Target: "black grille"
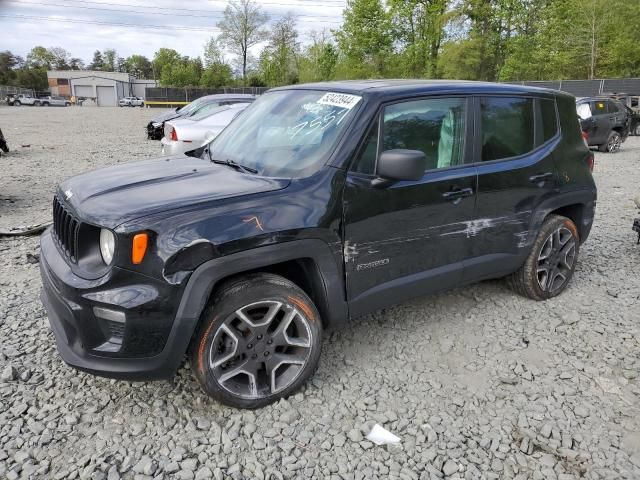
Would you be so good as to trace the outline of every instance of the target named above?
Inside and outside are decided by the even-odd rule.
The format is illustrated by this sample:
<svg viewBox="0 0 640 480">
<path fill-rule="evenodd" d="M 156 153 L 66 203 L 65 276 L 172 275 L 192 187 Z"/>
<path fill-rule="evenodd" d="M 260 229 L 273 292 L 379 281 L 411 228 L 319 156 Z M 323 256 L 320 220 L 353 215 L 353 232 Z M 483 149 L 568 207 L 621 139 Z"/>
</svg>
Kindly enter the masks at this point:
<svg viewBox="0 0 640 480">
<path fill-rule="evenodd" d="M 125 324 L 123 323 L 105 320 L 109 331 L 112 338 L 114 337 L 120 339 L 124 338 Z"/>
<path fill-rule="evenodd" d="M 54 197 L 53 204 L 53 228 L 54 238 L 64 253 L 73 263 L 77 263 L 78 253 L 78 232 L 80 227 L 80 223 L 61 203 L 56 196 Z"/>
</svg>

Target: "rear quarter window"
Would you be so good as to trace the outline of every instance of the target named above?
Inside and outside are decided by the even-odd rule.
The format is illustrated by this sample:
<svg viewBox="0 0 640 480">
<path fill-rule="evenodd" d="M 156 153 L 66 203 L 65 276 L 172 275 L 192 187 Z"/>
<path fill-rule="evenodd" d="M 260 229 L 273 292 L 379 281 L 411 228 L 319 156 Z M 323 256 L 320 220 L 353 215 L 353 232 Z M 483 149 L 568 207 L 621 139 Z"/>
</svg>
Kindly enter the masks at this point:
<svg viewBox="0 0 640 480">
<path fill-rule="evenodd" d="M 540 99 L 540 109 L 542 124 L 543 142 L 546 142 L 555 136 L 558 130 L 557 118 L 555 101 L 547 99 Z"/>
</svg>

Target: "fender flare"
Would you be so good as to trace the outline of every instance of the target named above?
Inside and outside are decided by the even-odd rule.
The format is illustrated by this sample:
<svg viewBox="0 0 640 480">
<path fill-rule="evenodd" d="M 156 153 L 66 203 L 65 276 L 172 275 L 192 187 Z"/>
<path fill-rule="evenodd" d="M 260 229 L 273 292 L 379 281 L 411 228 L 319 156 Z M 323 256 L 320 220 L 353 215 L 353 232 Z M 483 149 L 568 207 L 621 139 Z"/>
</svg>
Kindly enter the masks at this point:
<svg viewBox="0 0 640 480">
<path fill-rule="evenodd" d="M 536 234 L 540 229 L 545 218 L 552 212 L 558 209 L 572 205 L 580 204 L 584 206 L 582 218 L 578 219 L 577 226 L 580 233 L 580 242 L 583 243 L 588 237 L 593 221 L 597 196 L 596 189 L 585 189 L 575 190 L 559 194 L 557 193 L 552 197 L 546 199 L 537 206 L 532 215 L 530 224 L 529 231 Z M 534 241 L 536 235 L 530 235 L 529 244 Z"/>
<path fill-rule="evenodd" d="M 344 295 L 343 276 L 329 245 L 324 241 L 316 239 L 303 239 L 260 247 L 212 259 L 199 266 L 189 277 L 176 314 L 176 323 L 192 323 L 194 329 L 216 284 L 221 280 L 232 275 L 269 266 L 287 261 L 308 258 L 312 259 L 318 268 L 323 287 L 321 294 L 323 305 L 318 305 L 319 310 L 325 313 L 327 325 L 348 319 L 348 307 Z"/>
</svg>

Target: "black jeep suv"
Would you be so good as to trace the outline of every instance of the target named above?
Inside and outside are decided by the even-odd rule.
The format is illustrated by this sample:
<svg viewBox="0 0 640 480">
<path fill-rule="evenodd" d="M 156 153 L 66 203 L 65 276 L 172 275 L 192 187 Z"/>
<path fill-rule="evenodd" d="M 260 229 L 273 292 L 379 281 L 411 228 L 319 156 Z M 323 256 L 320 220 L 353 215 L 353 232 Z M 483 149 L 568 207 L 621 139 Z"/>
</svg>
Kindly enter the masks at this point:
<svg viewBox="0 0 640 480">
<path fill-rule="evenodd" d="M 204 150 L 201 158 L 179 157 L 123 164 L 80 175 L 61 184 L 53 201 L 54 226 L 41 236 L 43 298 L 62 358 L 72 366 L 101 375 L 130 379 L 147 379 L 171 377 L 188 350 L 192 370 L 205 391 L 226 404 L 253 409 L 295 392 L 311 375 L 318 365 L 323 329 L 348 319 L 414 297 L 490 278 L 506 277 L 514 291 L 539 301 L 564 291 L 575 270 L 580 245 L 589 236 L 597 193 L 590 170 L 594 158 L 582 139 L 573 97 L 557 91 L 486 83 L 438 81 L 362 81 L 325 83 L 273 89 L 248 108 Z"/>
<path fill-rule="evenodd" d="M 580 120 L 582 130 L 587 136 L 587 142 L 589 146 L 597 146 L 599 151 L 613 153 L 617 152 L 630 133 L 630 116 L 626 108 L 620 101 L 609 98 L 596 98 L 583 98 L 577 101 L 576 107 Z"/>
</svg>

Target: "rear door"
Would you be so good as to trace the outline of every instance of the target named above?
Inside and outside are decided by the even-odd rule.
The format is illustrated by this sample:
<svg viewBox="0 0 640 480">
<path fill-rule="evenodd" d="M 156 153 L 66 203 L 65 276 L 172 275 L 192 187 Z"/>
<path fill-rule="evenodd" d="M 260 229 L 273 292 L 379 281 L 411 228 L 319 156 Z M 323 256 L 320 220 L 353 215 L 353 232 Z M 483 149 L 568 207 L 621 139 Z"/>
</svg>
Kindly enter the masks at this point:
<svg viewBox="0 0 640 480">
<path fill-rule="evenodd" d="M 509 96 L 487 96 L 476 98 L 478 133 L 475 152 L 478 171 L 478 191 L 476 218 L 466 234 L 474 239 L 473 244 L 472 259 L 466 264 L 465 275 L 469 281 L 493 276 L 498 272 L 508 273 L 520 264 L 537 232 L 529 231 L 533 213 L 541 202 L 554 195 L 559 182 L 553 156 L 554 148 L 560 141 L 560 135 L 555 100 L 529 97 Z"/>
<path fill-rule="evenodd" d="M 593 120 L 592 133 L 589 134 L 589 143 L 595 145 L 605 144 L 607 140 L 612 127 L 611 115 L 607 106 L 608 101 L 599 99 L 591 102 L 591 108 L 593 115 Z"/>
<path fill-rule="evenodd" d="M 470 243 L 467 237 L 458 233 L 466 230 L 469 221 L 473 219 L 476 183 L 476 168 L 468 163 L 472 146 L 472 129 L 471 99 L 463 97 L 411 99 L 386 105 L 370 131 L 348 174 L 344 195 L 344 252 L 347 292 L 352 314 L 356 315 L 418 295 L 453 286 L 462 280 L 463 262 L 470 255 Z M 374 185 L 377 158 L 382 151 L 392 149 L 422 150 L 427 158 L 427 169 L 420 180 L 399 182 L 384 186 Z"/>
</svg>

